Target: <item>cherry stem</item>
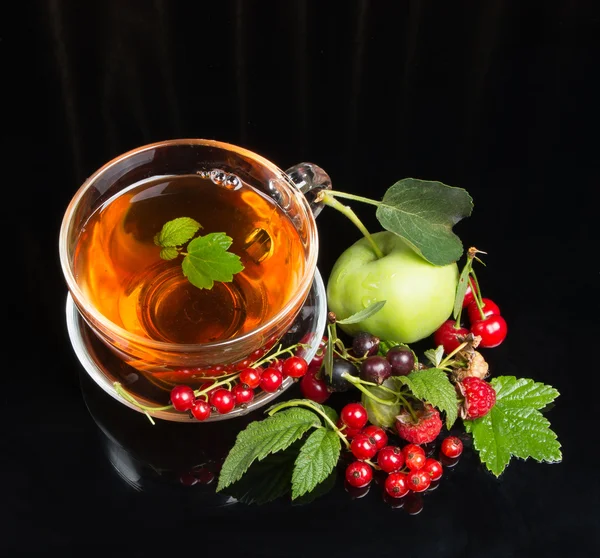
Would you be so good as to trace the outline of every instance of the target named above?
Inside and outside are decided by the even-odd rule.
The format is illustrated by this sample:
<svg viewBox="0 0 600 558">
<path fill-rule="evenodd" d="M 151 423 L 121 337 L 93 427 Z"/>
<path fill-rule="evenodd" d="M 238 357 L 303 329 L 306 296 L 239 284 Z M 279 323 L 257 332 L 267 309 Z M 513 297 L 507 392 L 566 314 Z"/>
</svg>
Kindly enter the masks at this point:
<svg viewBox="0 0 600 558">
<path fill-rule="evenodd" d="M 269 417 L 273 415 L 277 412 L 285 408 L 289 407 L 304 406 L 309 408 L 321 416 L 337 434 L 348 449 L 350 448 L 350 443 L 345 435 L 321 408 L 317 407 L 314 403 L 309 400 L 294 400 L 292 401 L 284 402 L 272 408 L 268 413 Z"/>
<path fill-rule="evenodd" d="M 338 192 L 327 191 L 323 190 L 321 193 L 322 195 L 320 201 L 329 206 L 339 211 L 344 215 L 359 229 L 370 244 L 377 258 L 380 259 L 384 257 L 384 255 L 373 239 L 371 235 L 359 218 L 349 206 L 345 206 L 334 198 L 332 194 L 342 197 L 350 197 L 351 195 L 342 195 Z M 360 201 L 364 201 L 377 204 L 371 200 L 357 196 L 352 196 L 351 199 L 356 199 Z"/>
<path fill-rule="evenodd" d="M 471 266 L 471 276 L 474 282 L 474 287 L 473 292 L 474 298 L 482 319 L 485 319 L 485 315 L 483 309 L 483 302 L 479 285 L 474 269 Z"/>
</svg>

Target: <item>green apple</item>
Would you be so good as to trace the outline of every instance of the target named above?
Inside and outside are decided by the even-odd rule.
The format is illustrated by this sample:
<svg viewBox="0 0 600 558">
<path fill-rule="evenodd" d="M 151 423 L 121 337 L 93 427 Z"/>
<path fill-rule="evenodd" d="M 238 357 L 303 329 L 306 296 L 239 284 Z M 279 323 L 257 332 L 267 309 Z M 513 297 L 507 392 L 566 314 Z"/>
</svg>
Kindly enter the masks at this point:
<svg viewBox="0 0 600 558">
<path fill-rule="evenodd" d="M 362 238 L 344 251 L 333 266 L 327 285 L 328 306 L 338 319 L 344 319 L 379 301 L 386 301 L 385 305 L 377 312 L 359 323 L 338 326 L 352 336 L 361 331 L 367 331 L 383 340 L 409 344 L 425 338 L 433 333 L 452 313 L 459 276 L 457 263 L 437 267 L 420 256 L 399 236 L 386 230 L 370 235 L 385 256 L 378 259 L 366 238 Z"/>
</svg>

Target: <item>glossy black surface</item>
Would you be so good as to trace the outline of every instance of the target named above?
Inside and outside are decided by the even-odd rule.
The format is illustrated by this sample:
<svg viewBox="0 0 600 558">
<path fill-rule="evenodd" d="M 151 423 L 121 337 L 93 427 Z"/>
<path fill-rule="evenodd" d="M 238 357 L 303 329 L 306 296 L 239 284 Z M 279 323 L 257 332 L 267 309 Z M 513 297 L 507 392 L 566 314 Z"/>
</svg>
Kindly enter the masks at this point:
<svg viewBox="0 0 600 558">
<path fill-rule="evenodd" d="M 6 120 L 17 125 L 6 129 L 4 190 L 13 196 L 2 205 L 9 218 L 4 240 L 6 325 L 2 407 L 3 556 L 179 556 L 198 555 L 301 556 L 590 557 L 600 555 L 597 437 L 598 237 L 597 217 L 600 20 L 595 2 L 298 2 L 145 2 L 112 0 L 103 2 L 33 2 L 14 4 L 1 41 L 12 73 L 4 79 Z M 116 155 L 145 143 L 177 137 L 213 138 L 248 147 L 284 168 L 309 160 L 328 170 L 336 189 L 377 198 L 396 180 L 406 177 L 432 179 L 468 189 L 475 201 L 474 214 L 455 228 L 464 243 L 489 252 L 479 279 L 509 321 L 506 343 L 488 352 L 492 374 L 530 377 L 555 386 L 562 393 L 548 416 L 563 445 L 564 462 L 552 465 L 514 461 L 498 481 L 483 471 L 469 451 L 426 499 L 423 511 L 414 517 L 385 503 L 375 485 L 364 498 L 353 499 L 339 481 L 326 495 L 303 507 L 281 500 L 262 506 L 227 504 L 207 487 L 180 485 L 178 473 L 190 464 L 208 463 L 206 438 L 222 451 L 238 430 L 233 422 L 218 426 L 168 425 L 149 426 L 144 417 L 117 406 L 83 376 L 67 336 L 64 313 L 66 290 L 58 260 L 58 227 L 71 196 L 87 176 Z M 326 208 L 318 218 L 321 237 L 320 270 L 326 278 L 336 258 L 360 233 L 343 217 Z M 369 228 L 377 231 L 375 216 L 368 206 L 354 206 Z"/>
</svg>

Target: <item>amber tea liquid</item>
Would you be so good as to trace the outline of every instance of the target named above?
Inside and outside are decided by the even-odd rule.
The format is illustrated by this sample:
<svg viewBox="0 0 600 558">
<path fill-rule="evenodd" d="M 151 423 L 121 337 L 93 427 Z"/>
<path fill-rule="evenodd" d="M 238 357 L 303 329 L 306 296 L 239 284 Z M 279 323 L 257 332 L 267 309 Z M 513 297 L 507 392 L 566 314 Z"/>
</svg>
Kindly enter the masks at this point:
<svg viewBox="0 0 600 558">
<path fill-rule="evenodd" d="M 190 344 L 221 341 L 251 331 L 277 313 L 293 297 L 304 271 L 305 251 L 297 231 L 285 213 L 269 198 L 236 178 L 218 186 L 210 178 L 197 175 L 181 175 L 153 178 L 134 185 L 118 194 L 93 213 L 81 231 L 76 250 L 74 268 L 79 286 L 97 310 L 113 322 L 130 332 L 156 341 Z M 239 256 L 245 270 L 235 275 L 231 283 L 215 283 L 211 290 L 199 289 L 191 284 L 182 273 L 181 258 L 169 261 L 162 260 L 153 239 L 165 223 L 177 217 L 192 217 L 204 227 L 198 233 L 224 232 L 234 240 L 229 250 Z"/>
</svg>

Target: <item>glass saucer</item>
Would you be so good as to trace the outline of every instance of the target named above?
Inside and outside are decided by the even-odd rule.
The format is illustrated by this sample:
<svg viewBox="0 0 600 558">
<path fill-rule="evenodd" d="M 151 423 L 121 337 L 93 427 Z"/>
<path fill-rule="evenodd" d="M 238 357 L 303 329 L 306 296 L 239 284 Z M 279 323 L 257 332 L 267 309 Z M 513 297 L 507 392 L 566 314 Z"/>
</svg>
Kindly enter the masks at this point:
<svg viewBox="0 0 600 558">
<path fill-rule="evenodd" d="M 120 382 L 141 404 L 149 406 L 162 406 L 168 403 L 169 391 L 166 387 L 154 382 L 134 368 L 117 358 L 93 333 L 79 313 L 70 295 L 67 295 L 66 316 L 68 333 L 75 353 L 87 375 L 109 395 L 124 405 L 138 412 L 144 412 L 116 392 L 113 382 Z M 297 318 L 280 342 L 285 347 L 302 341 L 306 345 L 298 354 L 310 362 L 316 353 L 325 330 L 327 313 L 326 292 L 322 278 L 317 268 L 309 295 Z M 204 422 L 224 420 L 245 415 L 265 405 L 280 395 L 294 383 L 293 378 L 285 378 L 278 392 L 270 393 L 258 391 L 254 400 L 245 406 L 237 407 L 229 413 L 222 415 L 214 413 Z M 175 422 L 199 422 L 187 414 L 172 410 L 148 412 L 152 417 Z"/>
</svg>

